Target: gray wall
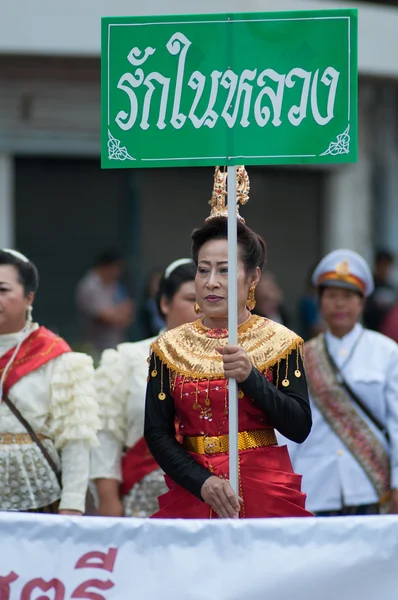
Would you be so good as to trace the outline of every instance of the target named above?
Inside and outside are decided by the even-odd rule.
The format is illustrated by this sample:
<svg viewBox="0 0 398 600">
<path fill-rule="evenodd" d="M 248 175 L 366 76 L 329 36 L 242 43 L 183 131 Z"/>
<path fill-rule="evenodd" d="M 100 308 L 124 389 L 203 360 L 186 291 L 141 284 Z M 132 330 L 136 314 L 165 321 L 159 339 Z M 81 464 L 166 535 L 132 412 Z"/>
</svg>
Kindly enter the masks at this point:
<svg viewBox="0 0 398 600">
<path fill-rule="evenodd" d="M 101 171 L 98 160 L 79 160 L 56 158 L 18 158 L 15 162 L 15 205 L 16 247 L 28 256 L 39 268 L 41 283 L 34 307 L 34 317 L 42 324 L 64 335 L 72 343 L 80 336 L 74 301 L 74 293 L 76 284 L 90 266 L 98 253 L 110 247 L 125 250 L 130 226 L 126 218 L 127 184 L 127 172 L 111 171 Z"/>
<path fill-rule="evenodd" d="M 116 247 L 126 253 L 132 287 L 139 300 L 146 274 L 154 267 L 164 267 L 176 258 L 190 255 L 190 231 L 202 224 L 210 209 L 208 203 L 213 187 L 213 169 L 108 170 L 102 172 L 98 160 L 82 159 L 30 157 L 17 159 L 15 163 L 15 184 L 16 246 L 38 264 L 41 276 L 41 284 L 35 307 L 35 317 L 42 323 L 58 331 L 73 343 L 79 337 L 74 302 L 74 290 L 77 282 L 87 269 L 98 252 L 108 247 Z M 323 176 L 321 171 L 250 168 L 249 173 L 251 184 L 250 202 L 241 211 L 247 223 L 265 238 L 268 248 L 269 268 L 274 271 L 285 293 L 287 307 L 293 316 L 309 267 L 319 258 L 321 243 L 320 223 L 322 216 Z"/>
</svg>

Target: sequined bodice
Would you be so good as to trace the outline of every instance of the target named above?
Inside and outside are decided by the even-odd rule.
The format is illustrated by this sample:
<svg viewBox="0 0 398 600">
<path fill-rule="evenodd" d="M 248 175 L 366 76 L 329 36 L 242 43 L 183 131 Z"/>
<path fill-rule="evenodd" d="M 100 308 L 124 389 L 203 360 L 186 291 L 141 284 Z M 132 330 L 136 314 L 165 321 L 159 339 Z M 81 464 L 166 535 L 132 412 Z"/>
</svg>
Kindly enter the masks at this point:
<svg viewBox="0 0 398 600">
<path fill-rule="evenodd" d="M 175 379 L 172 391 L 181 434 L 193 436 L 198 435 L 222 435 L 228 433 L 228 381 L 224 379 L 216 380 L 190 379 L 180 376 Z M 257 407 L 252 399 L 244 395 L 242 391 L 239 391 L 238 403 L 239 403 L 238 415 L 239 431 L 255 430 L 268 426 L 264 413 Z"/>
</svg>

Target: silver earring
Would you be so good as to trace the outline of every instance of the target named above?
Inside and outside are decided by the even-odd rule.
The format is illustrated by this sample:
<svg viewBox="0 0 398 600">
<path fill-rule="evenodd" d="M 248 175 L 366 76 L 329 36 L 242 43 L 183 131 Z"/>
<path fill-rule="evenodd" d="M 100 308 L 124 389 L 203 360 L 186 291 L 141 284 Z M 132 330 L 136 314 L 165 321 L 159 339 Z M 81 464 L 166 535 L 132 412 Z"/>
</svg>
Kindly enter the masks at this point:
<svg viewBox="0 0 398 600">
<path fill-rule="evenodd" d="M 27 324 L 31 324 L 33 319 L 32 318 L 32 314 L 33 310 L 32 306 L 29 306 L 27 310 Z"/>
</svg>

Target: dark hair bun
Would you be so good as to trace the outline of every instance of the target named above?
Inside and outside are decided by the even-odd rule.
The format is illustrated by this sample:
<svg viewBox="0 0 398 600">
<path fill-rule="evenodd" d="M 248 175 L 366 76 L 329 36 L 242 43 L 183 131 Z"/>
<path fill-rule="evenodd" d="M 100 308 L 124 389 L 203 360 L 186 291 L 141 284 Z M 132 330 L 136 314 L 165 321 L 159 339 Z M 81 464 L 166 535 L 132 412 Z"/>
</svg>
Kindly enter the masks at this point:
<svg viewBox="0 0 398 600">
<path fill-rule="evenodd" d="M 238 220 L 237 227 L 237 238 L 242 258 L 246 271 L 250 272 L 254 270 L 258 267 L 262 270 L 264 266 L 266 257 L 266 246 L 263 238 L 252 230 L 241 221 Z M 205 223 L 203 227 L 194 230 L 192 234 L 192 256 L 196 267 L 198 263 L 198 254 L 203 245 L 209 241 L 221 239 L 227 239 L 228 233 L 227 218 L 223 217 L 217 217 Z"/>
</svg>

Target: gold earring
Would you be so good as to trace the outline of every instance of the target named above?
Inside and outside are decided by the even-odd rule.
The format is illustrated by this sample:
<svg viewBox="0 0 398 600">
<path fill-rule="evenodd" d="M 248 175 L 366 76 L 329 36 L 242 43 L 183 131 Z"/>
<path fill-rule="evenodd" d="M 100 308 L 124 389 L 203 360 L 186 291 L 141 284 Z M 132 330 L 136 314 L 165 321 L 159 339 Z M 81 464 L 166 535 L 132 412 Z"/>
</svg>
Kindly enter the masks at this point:
<svg viewBox="0 0 398 600">
<path fill-rule="evenodd" d="M 249 293 L 248 298 L 246 304 L 247 308 L 250 312 L 254 309 L 256 305 L 255 294 L 255 285 L 251 285 L 249 291 Z"/>
<path fill-rule="evenodd" d="M 194 310 L 197 315 L 201 312 L 201 311 L 200 307 L 198 303 L 195 303 Z"/>
</svg>

